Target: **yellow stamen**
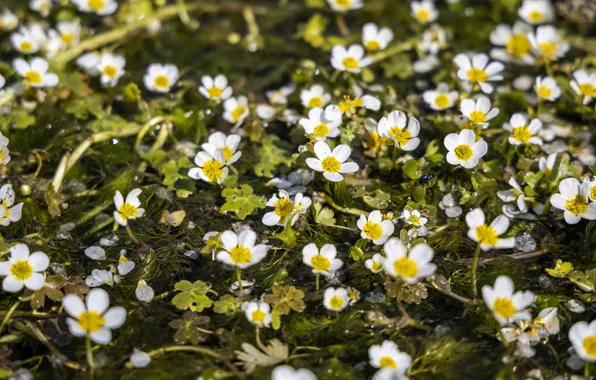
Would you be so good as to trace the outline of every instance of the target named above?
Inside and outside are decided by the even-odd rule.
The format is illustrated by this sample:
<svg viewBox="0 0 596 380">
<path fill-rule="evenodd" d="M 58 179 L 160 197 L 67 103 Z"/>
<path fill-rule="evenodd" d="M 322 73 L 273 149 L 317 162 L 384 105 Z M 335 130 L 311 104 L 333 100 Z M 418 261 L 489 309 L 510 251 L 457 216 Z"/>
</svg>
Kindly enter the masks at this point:
<svg viewBox="0 0 596 380">
<path fill-rule="evenodd" d="M 405 278 L 412 278 L 416 276 L 419 270 L 417 263 L 413 260 L 405 256 L 404 256 L 394 261 L 394 269 L 397 276 L 401 276 Z"/>
<path fill-rule="evenodd" d="M 252 255 L 249 249 L 243 246 L 238 245 L 234 247 L 229 251 L 231 261 L 235 263 L 236 264 L 244 264 L 250 262 L 252 258 Z"/>
<path fill-rule="evenodd" d="M 338 173 L 341 167 L 341 163 L 334 157 L 333 156 L 329 156 L 322 160 L 321 164 L 324 171 L 332 173 Z"/>
<path fill-rule="evenodd" d="M 33 272 L 33 268 L 29 262 L 25 260 L 18 260 L 13 263 L 10 267 L 10 272 L 13 278 L 19 281 L 24 281 L 31 277 Z"/>
<path fill-rule="evenodd" d="M 96 332 L 103 328 L 106 322 L 104 317 L 95 311 L 89 310 L 82 313 L 78 316 L 78 321 L 81 328 L 88 333 Z"/>
<path fill-rule="evenodd" d="M 479 244 L 483 244 L 492 246 L 496 246 L 498 242 L 498 233 L 493 227 L 485 225 L 481 225 L 476 228 L 476 235 Z"/>
<path fill-rule="evenodd" d="M 465 161 L 469 160 L 472 156 L 473 155 L 473 151 L 471 147 L 469 145 L 465 144 L 461 144 L 455 148 L 454 153 L 457 159 L 461 161 Z"/>
<path fill-rule="evenodd" d="M 315 255 L 311 260 L 311 264 L 315 270 L 326 272 L 329 269 L 330 265 L 330 260 L 325 257 L 321 255 Z"/>
<path fill-rule="evenodd" d="M 513 304 L 512 300 L 508 298 L 499 297 L 494 301 L 493 305 L 494 313 L 503 318 L 510 318 L 514 316 L 517 310 Z"/>
</svg>

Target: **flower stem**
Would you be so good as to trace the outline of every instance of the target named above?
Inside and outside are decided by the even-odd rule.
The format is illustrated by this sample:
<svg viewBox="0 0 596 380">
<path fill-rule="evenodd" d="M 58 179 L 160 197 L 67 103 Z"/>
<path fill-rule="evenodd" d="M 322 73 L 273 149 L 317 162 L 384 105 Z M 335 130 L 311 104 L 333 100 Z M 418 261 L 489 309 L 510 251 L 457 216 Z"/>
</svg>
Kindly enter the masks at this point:
<svg viewBox="0 0 596 380">
<path fill-rule="evenodd" d="M 345 20 L 342 14 L 338 13 L 336 13 L 336 21 L 338 28 L 340 32 L 344 37 L 348 35 L 349 34 L 349 30 L 346 25 Z"/>
<path fill-rule="evenodd" d="M 12 306 L 7 313 L 4 318 L 0 326 L 0 334 L 3 330 L 3 329 L 8 322 L 9 322 L 12 315 L 18 307 L 20 305 L 20 301 L 18 299 Z"/>
<path fill-rule="evenodd" d="M 315 289 L 318 291 L 320 287 L 320 275 L 321 274 L 317 273 L 315 275 Z"/>
<path fill-rule="evenodd" d="M 243 289 L 241 274 L 241 270 L 238 266 L 236 269 L 236 273 L 237 281 L 239 286 L 239 290 L 242 291 Z"/>
<path fill-rule="evenodd" d="M 93 354 L 91 348 L 91 341 L 89 337 L 87 335 L 86 340 L 86 357 L 90 370 L 90 376 L 92 379 L 94 375 L 95 365 Z"/>
<path fill-rule="evenodd" d="M 262 342 L 260 336 L 260 327 L 258 326 L 256 326 L 255 335 L 256 333 L 256 342 L 258 347 L 265 352 L 267 352 L 267 349 Z"/>
<path fill-rule="evenodd" d="M 549 211 L 550 213 L 551 205 L 551 198 L 549 197 L 545 205 L 543 210 L 542 215 L 548 215 Z"/>
<path fill-rule="evenodd" d="M 475 301 L 459 295 L 450 291 L 450 290 L 440 287 L 435 281 L 431 281 L 430 284 L 432 287 L 441 293 L 451 297 L 463 303 L 472 305 L 476 302 Z"/>
<path fill-rule="evenodd" d="M 139 245 L 140 243 L 140 242 L 134 235 L 131 229 L 129 224 L 127 223 L 125 227 L 126 230 L 129 236 L 133 242 L 134 244 Z"/>
<path fill-rule="evenodd" d="M 509 345 L 509 344 L 506 339 L 504 334 L 499 325 L 498 329 L 499 335 L 502 343 L 505 349 L 507 349 Z"/>
<path fill-rule="evenodd" d="M 480 252 L 480 244 L 477 244 L 476 250 L 475 250 L 472 263 L 471 274 L 472 279 L 471 277 L 472 294 L 474 299 L 476 299 L 478 294 L 477 289 L 477 274 L 476 276 L 478 260 Z"/>
<path fill-rule="evenodd" d="M 586 360 L 584 367 L 584 376 L 585 378 L 589 378 L 590 376 L 590 366 L 591 362 L 587 361 Z"/>
</svg>

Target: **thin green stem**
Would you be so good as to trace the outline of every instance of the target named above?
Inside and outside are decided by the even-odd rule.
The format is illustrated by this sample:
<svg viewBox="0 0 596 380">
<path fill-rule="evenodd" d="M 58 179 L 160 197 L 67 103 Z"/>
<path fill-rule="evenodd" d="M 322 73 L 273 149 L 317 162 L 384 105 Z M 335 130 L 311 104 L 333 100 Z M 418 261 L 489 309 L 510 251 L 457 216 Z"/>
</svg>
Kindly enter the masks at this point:
<svg viewBox="0 0 596 380">
<path fill-rule="evenodd" d="M 242 291 L 243 289 L 242 279 L 241 274 L 241 270 L 238 266 L 236 269 L 236 273 L 237 281 L 239 286 L 239 290 Z"/>
<path fill-rule="evenodd" d="M 348 214 L 358 216 L 362 215 L 367 216 L 368 216 L 368 212 L 355 208 L 347 208 L 337 205 L 331 196 L 328 195 L 323 193 L 318 193 L 318 195 L 322 197 L 329 205 L 330 206 L 338 211 Z"/>
<path fill-rule="evenodd" d="M 342 36 L 346 36 L 349 35 L 349 30 L 347 26 L 344 18 L 342 14 L 340 13 L 336 13 L 336 22 L 339 30 Z"/>
<path fill-rule="evenodd" d="M 435 281 L 431 281 L 430 283 L 432 287 L 441 293 L 451 297 L 463 303 L 471 305 L 475 303 L 475 301 L 464 297 L 452 292 L 449 290 L 439 286 Z"/>
<path fill-rule="evenodd" d="M 126 230 L 129 236 L 133 242 L 134 244 L 139 245 L 140 243 L 140 242 L 134 235 L 131 229 L 129 224 L 127 223 L 125 227 Z"/>
<path fill-rule="evenodd" d="M 548 214 L 550 211 L 552 205 L 551 202 L 551 197 L 549 197 L 545 205 L 543 210 L 542 215 L 548 215 Z"/>
<path fill-rule="evenodd" d="M 90 370 L 90 378 L 94 378 L 95 363 L 94 361 L 90 338 L 87 335 L 86 340 L 86 357 Z"/>
<path fill-rule="evenodd" d="M 315 289 L 318 291 L 320 288 L 320 275 L 321 274 L 317 273 L 315 275 Z"/>
<path fill-rule="evenodd" d="M 506 339 L 504 334 L 500 326 L 498 327 L 498 331 L 500 338 L 500 339 L 505 349 L 507 349 L 509 345 L 509 344 Z"/>
<path fill-rule="evenodd" d="M 585 378 L 589 378 L 590 376 L 590 364 L 592 364 L 588 361 L 586 361 L 584 367 L 584 376 Z"/>
<path fill-rule="evenodd" d="M 476 299 L 478 294 L 477 289 L 477 268 L 478 260 L 481 248 L 479 242 L 474 253 L 472 264 L 471 273 L 471 278 L 472 294 L 474 299 Z"/>
<path fill-rule="evenodd" d="M 0 334 L 3 330 L 3 329 L 8 322 L 10 321 L 11 317 L 20 304 L 20 302 L 18 299 L 12 306 L 6 314 L 0 326 Z"/>
</svg>

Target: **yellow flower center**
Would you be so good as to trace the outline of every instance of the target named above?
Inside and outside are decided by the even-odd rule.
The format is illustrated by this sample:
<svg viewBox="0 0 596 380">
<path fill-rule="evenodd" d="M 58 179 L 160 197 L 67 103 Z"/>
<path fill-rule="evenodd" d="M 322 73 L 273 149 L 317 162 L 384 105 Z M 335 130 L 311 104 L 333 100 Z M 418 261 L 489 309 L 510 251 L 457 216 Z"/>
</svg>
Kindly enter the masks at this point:
<svg viewBox="0 0 596 380">
<path fill-rule="evenodd" d="M 215 86 L 210 88 L 207 91 L 209 98 L 217 98 L 221 96 L 223 92 L 222 88 L 216 87 Z"/>
<path fill-rule="evenodd" d="M 103 68 L 103 74 L 111 78 L 113 78 L 118 72 L 117 68 L 111 65 L 108 65 Z"/>
<path fill-rule="evenodd" d="M 588 336 L 583 342 L 583 346 L 587 354 L 592 357 L 596 356 L 596 336 L 592 335 L 593 336 Z"/>
<path fill-rule="evenodd" d="M 471 121 L 475 122 L 476 123 L 482 123 L 486 121 L 486 115 L 484 112 L 475 110 L 476 111 L 471 112 L 469 117 Z"/>
<path fill-rule="evenodd" d="M 6 220 L 10 215 L 10 210 L 8 202 L 4 200 L 1 203 L 5 210 L 4 216 L 0 217 L 0 220 Z M 3 153 L 4 152 L 0 151 L 0 163 L 3 159 Z"/>
<path fill-rule="evenodd" d="M 419 270 L 417 263 L 413 260 L 405 256 L 404 256 L 394 261 L 394 269 L 397 276 L 401 276 L 405 278 L 412 278 L 416 276 Z"/>
<path fill-rule="evenodd" d="M 34 71 L 30 71 L 26 73 L 25 78 L 29 83 L 34 84 L 40 84 L 42 81 L 42 77 L 38 72 Z"/>
<path fill-rule="evenodd" d="M 33 46 L 31 42 L 27 41 L 20 43 L 20 50 L 24 52 L 27 52 L 31 50 Z"/>
<path fill-rule="evenodd" d="M 309 108 L 322 107 L 323 105 L 323 100 L 319 97 L 313 97 L 309 100 L 308 105 Z"/>
<path fill-rule="evenodd" d="M 336 5 L 343 8 L 348 8 L 351 4 L 351 0 L 335 0 Z"/>
<path fill-rule="evenodd" d="M 532 134 L 527 126 L 520 126 L 522 127 L 517 127 L 513 129 L 513 137 L 517 140 L 522 143 L 527 143 L 530 139 L 532 136 Z"/>
<path fill-rule="evenodd" d="M 449 102 L 449 97 L 445 94 L 438 94 L 435 99 L 435 103 L 437 107 L 442 108 L 444 108 L 448 106 Z"/>
<path fill-rule="evenodd" d="M 556 60 L 557 58 L 556 52 L 558 47 L 556 43 L 552 42 L 544 42 L 546 43 L 539 44 L 539 47 L 542 52 L 543 56 L 548 60 Z"/>
<path fill-rule="evenodd" d="M 425 9 L 421 9 L 416 12 L 416 16 L 419 21 L 425 23 L 423 22 L 427 22 L 430 16 L 430 13 Z"/>
<path fill-rule="evenodd" d="M 596 199 L 596 186 L 594 186 L 590 188 L 590 196 L 592 199 Z"/>
<path fill-rule="evenodd" d="M 230 250 L 230 259 L 236 264 L 243 264 L 247 263 L 251 261 L 252 257 L 251 253 L 249 249 L 243 246 L 237 245 Z"/>
<path fill-rule="evenodd" d="M 548 98 L 550 97 L 552 92 L 550 88 L 548 86 L 544 85 L 540 85 L 536 90 L 539 97 L 544 98 Z"/>
<path fill-rule="evenodd" d="M 499 316 L 503 318 L 511 318 L 517 311 L 511 299 L 502 297 L 499 297 L 494 301 L 493 306 L 494 312 Z"/>
<path fill-rule="evenodd" d="M 493 227 L 485 225 L 481 225 L 476 228 L 476 235 L 479 244 L 483 244 L 493 246 L 497 245 L 498 239 L 498 233 Z"/>
<path fill-rule="evenodd" d="M 138 211 L 137 207 L 134 206 L 128 203 L 125 203 L 120 207 L 119 212 L 124 219 L 136 218 Z"/>
<path fill-rule="evenodd" d="M 93 310 L 89 310 L 82 313 L 78 316 L 78 321 L 81 328 L 88 333 L 98 332 L 105 324 L 105 318 L 100 314 Z"/>
<path fill-rule="evenodd" d="M 377 240 L 378 239 L 382 236 L 383 232 L 383 230 L 380 224 L 373 222 L 369 221 L 368 220 L 363 227 L 363 231 L 367 236 L 373 240 Z"/>
<path fill-rule="evenodd" d="M 357 69 L 359 65 L 358 61 L 355 58 L 351 57 L 345 57 L 342 62 L 344 67 L 347 69 Z"/>
<path fill-rule="evenodd" d="M 319 123 L 314 129 L 314 133 L 315 137 L 319 138 L 323 138 L 326 137 L 329 131 L 329 127 L 324 123 Z"/>
<path fill-rule="evenodd" d="M 385 356 L 380 359 L 379 363 L 382 368 L 391 368 L 395 369 L 397 368 L 397 364 L 394 359 L 388 356 Z"/>
<path fill-rule="evenodd" d="M 330 260 L 325 257 L 321 255 L 315 255 L 311 260 L 311 264 L 315 270 L 327 272 L 330 266 Z"/>
<path fill-rule="evenodd" d="M 226 161 L 227 162 L 231 159 L 234 153 L 229 147 L 226 146 L 222 148 L 221 149 L 224 155 L 224 158 Z"/>
<path fill-rule="evenodd" d="M 119 263 L 127 263 L 129 261 L 126 256 L 122 255 L 120 255 L 119 259 Z"/>
<path fill-rule="evenodd" d="M 377 271 L 379 271 L 382 267 L 383 266 L 382 262 L 374 262 L 371 267 L 372 267 L 372 270 L 376 272 Z"/>
<path fill-rule="evenodd" d="M 105 6 L 105 0 L 89 0 L 88 5 L 88 7 L 96 11 L 102 10 Z"/>
<path fill-rule="evenodd" d="M 472 149 L 469 145 L 465 144 L 461 144 L 455 148 L 454 153 L 457 159 L 461 161 L 466 161 L 470 159 L 472 157 L 473 153 Z"/>
<path fill-rule="evenodd" d="M 333 173 L 338 173 L 341 167 L 341 163 L 334 157 L 333 156 L 329 156 L 324 159 L 323 159 L 321 163 L 323 171 Z"/>
<path fill-rule="evenodd" d="M 408 219 L 409 222 L 415 225 L 419 225 L 421 222 L 420 218 L 419 217 L 415 215 L 411 215 Z"/>
<path fill-rule="evenodd" d="M 255 322 L 261 323 L 265 321 L 266 315 L 264 312 L 259 309 L 256 309 L 252 314 L 252 320 Z"/>
<path fill-rule="evenodd" d="M 68 45 L 72 44 L 75 38 L 75 36 L 71 33 L 64 33 L 60 35 L 61 40 L 65 43 L 64 44 Z"/>
<path fill-rule="evenodd" d="M 381 49 L 380 43 L 378 41 L 374 40 L 371 40 L 366 43 L 366 49 L 370 51 L 377 51 Z"/>
<path fill-rule="evenodd" d="M 406 145 L 411 137 L 412 137 L 410 131 L 405 128 L 400 128 L 396 126 L 389 130 L 389 133 L 395 140 L 400 146 Z"/>
<path fill-rule="evenodd" d="M 216 181 L 222 176 L 224 171 L 223 168 L 223 164 L 216 160 L 206 161 L 203 167 L 203 172 L 210 182 L 212 182 Z"/>
<path fill-rule="evenodd" d="M 155 78 L 154 83 L 156 87 L 161 88 L 167 87 L 169 85 L 170 81 L 168 77 L 163 75 L 160 75 Z"/>
<path fill-rule="evenodd" d="M 506 43 L 506 49 L 508 54 L 514 57 L 519 58 L 526 56 L 529 52 L 531 48 L 530 42 L 526 36 L 521 34 L 515 34 L 510 37 Z"/>
<path fill-rule="evenodd" d="M 18 260 L 12 264 L 10 268 L 10 272 L 13 278 L 19 281 L 24 281 L 28 279 L 33 273 L 33 269 L 31 265 L 28 261 L 24 260 Z"/>
<path fill-rule="evenodd" d="M 584 83 L 579 86 L 581 93 L 585 95 L 586 96 L 592 97 L 596 96 L 596 86 L 590 83 Z"/>
<path fill-rule="evenodd" d="M 467 75 L 469 80 L 473 82 L 483 82 L 487 80 L 488 78 L 488 73 L 484 70 L 480 68 L 473 67 L 468 70 Z"/>
<path fill-rule="evenodd" d="M 578 195 L 577 197 L 571 198 L 566 201 L 566 207 L 567 211 L 568 211 L 575 215 L 582 215 L 587 211 L 588 207 L 588 206 L 582 198 Z"/>
<path fill-rule="evenodd" d="M 529 20 L 534 23 L 538 23 L 542 21 L 543 20 L 543 16 L 542 12 L 535 10 L 529 14 Z"/>
<path fill-rule="evenodd" d="M 344 303 L 344 301 L 341 297 L 337 296 L 332 296 L 329 301 L 330 308 L 331 307 L 335 309 L 338 309 L 342 307 Z"/>
<path fill-rule="evenodd" d="M 234 122 L 237 122 L 244 113 L 246 109 L 246 107 L 244 106 L 237 106 L 232 112 L 232 118 Z"/>
<path fill-rule="evenodd" d="M 294 207 L 292 203 L 289 199 L 285 198 L 281 198 L 276 202 L 275 207 L 275 212 L 277 216 L 284 217 L 284 218 L 290 216 L 294 209 Z"/>
</svg>

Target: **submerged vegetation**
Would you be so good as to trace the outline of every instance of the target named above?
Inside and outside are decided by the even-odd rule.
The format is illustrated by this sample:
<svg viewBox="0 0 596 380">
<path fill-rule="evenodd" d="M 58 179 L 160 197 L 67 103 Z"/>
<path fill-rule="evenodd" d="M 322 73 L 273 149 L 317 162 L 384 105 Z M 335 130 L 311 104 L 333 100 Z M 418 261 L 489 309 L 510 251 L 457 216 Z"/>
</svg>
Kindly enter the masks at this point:
<svg viewBox="0 0 596 380">
<path fill-rule="evenodd" d="M 243 2 L 232 0 L 3 0 L 0 12 L 0 277 L 0 378 L 245 379 L 545 379 L 588 378 L 596 369 L 596 314 L 591 304 L 596 298 L 596 156 L 592 128 L 596 128 L 596 4 L 589 0 L 392 1 L 388 0 L 279 0 Z"/>
</svg>

